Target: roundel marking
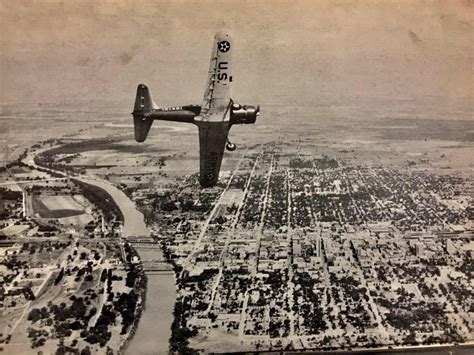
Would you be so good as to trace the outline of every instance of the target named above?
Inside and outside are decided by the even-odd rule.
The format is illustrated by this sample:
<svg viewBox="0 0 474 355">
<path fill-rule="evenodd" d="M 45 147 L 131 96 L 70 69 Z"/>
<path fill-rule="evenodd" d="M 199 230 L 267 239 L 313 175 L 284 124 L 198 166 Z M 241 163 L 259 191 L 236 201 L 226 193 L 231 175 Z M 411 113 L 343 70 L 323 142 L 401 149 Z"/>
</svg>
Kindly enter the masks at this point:
<svg viewBox="0 0 474 355">
<path fill-rule="evenodd" d="M 229 51 L 231 46 L 230 45 L 230 44 L 227 40 L 223 40 L 218 43 L 218 47 L 219 51 L 225 53 Z"/>
</svg>

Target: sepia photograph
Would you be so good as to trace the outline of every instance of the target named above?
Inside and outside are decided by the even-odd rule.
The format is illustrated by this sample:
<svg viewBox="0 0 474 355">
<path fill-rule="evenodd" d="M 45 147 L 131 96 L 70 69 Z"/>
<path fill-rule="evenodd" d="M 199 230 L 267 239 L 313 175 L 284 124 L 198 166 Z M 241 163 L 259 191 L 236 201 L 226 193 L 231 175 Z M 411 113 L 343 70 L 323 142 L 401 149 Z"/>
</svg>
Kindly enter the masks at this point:
<svg viewBox="0 0 474 355">
<path fill-rule="evenodd" d="M 474 349 L 474 0 L 0 0 L 0 355 L 50 355 L 281 354 L 409 354 L 470 355 Z"/>
</svg>

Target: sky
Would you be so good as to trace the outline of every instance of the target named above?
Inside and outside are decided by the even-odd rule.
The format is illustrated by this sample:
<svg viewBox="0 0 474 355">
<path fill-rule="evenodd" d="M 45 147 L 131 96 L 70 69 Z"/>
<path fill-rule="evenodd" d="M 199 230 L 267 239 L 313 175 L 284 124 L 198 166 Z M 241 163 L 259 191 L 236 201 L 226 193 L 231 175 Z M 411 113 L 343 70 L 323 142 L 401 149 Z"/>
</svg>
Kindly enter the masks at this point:
<svg viewBox="0 0 474 355">
<path fill-rule="evenodd" d="M 474 96 L 473 82 L 474 4 L 473 0 L 337 1 L 202 1 L 108 0 L 99 1 L 15 0 L 0 0 L 0 103 L 57 103 L 98 101 L 122 103 L 126 106 L 132 106 L 137 83 L 144 82 L 148 84 L 157 103 L 164 105 L 201 103 L 206 79 L 213 36 L 221 27 L 229 30 L 234 40 L 233 87 L 234 96 L 238 101 L 306 105 L 320 105 L 326 102 L 362 101 L 376 98 L 386 100 L 417 100 L 428 103 L 456 103 L 472 111 Z"/>
</svg>

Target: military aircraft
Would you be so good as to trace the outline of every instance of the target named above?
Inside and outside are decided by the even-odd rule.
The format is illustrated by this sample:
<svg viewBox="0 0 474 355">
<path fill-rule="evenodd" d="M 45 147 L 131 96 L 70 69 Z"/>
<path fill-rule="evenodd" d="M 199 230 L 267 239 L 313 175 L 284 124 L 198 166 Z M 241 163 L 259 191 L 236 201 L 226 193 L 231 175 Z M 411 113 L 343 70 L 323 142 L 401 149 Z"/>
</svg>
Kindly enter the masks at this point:
<svg viewBox="0 0 474 355">
<path fill-rule="evenodd" d="M 160 108 L 154 103 L 149 90 L 145 84 L 138 84 L 136 99 L 133 112 L 135 138 L 137 142 L 144 142 L 154 120 L 185 122 L 197 125 L 199 132 L 200 158 L 200 183 L 202 187 L 211 187 L 217 183 L 225 147 L 229 151 L 234 151 L 237 147 L 228 140 L 229 129 L 235 124 L 254 124 L 259 115 L 260 107 L 241 105 L 233 101 L 231 94 L 232 73 L 231 71 L 233 44 L 230 35 L 221 31 L 215 35 L 211 56 L 209 72 L 202 105 L 189 105 L 178 107 Z"/>
</svg>

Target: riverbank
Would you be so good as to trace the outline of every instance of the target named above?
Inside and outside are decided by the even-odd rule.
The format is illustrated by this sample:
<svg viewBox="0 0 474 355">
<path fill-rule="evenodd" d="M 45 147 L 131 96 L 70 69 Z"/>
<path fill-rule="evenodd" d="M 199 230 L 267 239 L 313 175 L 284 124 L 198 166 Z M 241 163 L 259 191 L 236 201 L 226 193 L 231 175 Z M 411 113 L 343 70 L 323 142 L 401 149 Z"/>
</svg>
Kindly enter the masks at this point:
<svg viewBox="0 0 474 355">
<path fill-rule="evenodd" d="M 173 273 L 151 273 L 145 273 L 146 282 L 142 285 L 146 288 L 142 295 L 141 308 L 141 315 L 134 325 L 127 340 L 125 340 L 119 352 L 127 354 L 167 354 L 169 350 L 169 341 L 171 337 L 171 327 L 173 320 L 173 313 L 176 297 L 175 277 Z M 124 221 L 122 232 L 122 238 L 135 237 L 149 237 L 150 233 L 143 215 L 136 207 L 133 201 L 122 191 L 111 183 L 94 178 L 68 174 L 62 171 L 57 171 L 62 175 L 93 185 L 107 192 L 121 211 Z M 52 172 L 56 171 L 36 164 L 33 155 L 24 159 L 25 163 L 36 168 L 45 169 Z M 152 257 L 158 259 L 164 259 L 162 250 L 153 248 Z M 137 251 L 142 262 L 147 260 L 148 254 L 146 250 Z M 35 152 L 38 154 L 44 150 Z"/>
<path fill-rule="evenodd" d="M 176 298 L 175 283 L 175 279 L 174 274 L 170 272 L 164 273 L 151 273 L 147 275 L 147 291 L 146 296 L 147 300 L 137 327 L 135 335 L 131 340 L 128 347 L 123 353 L 129 355 L 142 354 L 140 355 L 165 354 L 169 354 L 169 342 L 171 335 L 171 325 L 173 321 L 173 310 Z"/>
</svg>

